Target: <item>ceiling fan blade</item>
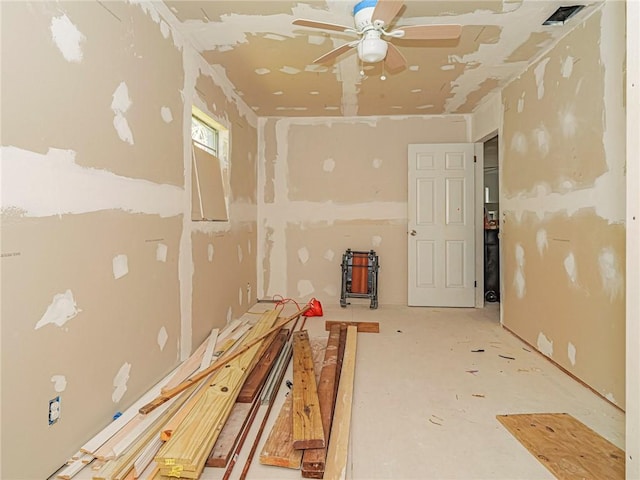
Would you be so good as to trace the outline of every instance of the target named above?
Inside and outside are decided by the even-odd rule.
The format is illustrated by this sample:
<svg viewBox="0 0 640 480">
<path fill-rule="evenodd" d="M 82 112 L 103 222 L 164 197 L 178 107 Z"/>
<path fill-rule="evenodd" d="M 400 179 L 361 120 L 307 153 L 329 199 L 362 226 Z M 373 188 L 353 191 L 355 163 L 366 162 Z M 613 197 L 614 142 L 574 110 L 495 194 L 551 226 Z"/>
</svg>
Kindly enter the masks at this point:
<svg viewBox="0 0 640 480">
<path fill-rule="evenodd" d="M 381 22 L 385 25 L 389 25 L 396 16 L 405 3 L 401 0 L 378 0 L 375 8 L 372 15 L 371 22 L 374 23 L 377 21 Z"/>
<path fill-rule="evenodd" d="M 356 31 L 351 27 L 341 25 L 322 22 L 304 19 L 297 19 L 292 22 L 295 25 L 321 29 L 338 31 L 345 32 L 351 32 L 356 33 Z"/>
<path fill-rule="evenodd" d="M 384 60 L 386 68 L 391 72 L 397 70 L 399 70 L 406 67 L 407 63 L 405 58 L 396 46 L 388 42 L 388 47 L 386 56 Z"/>
<path fill-rule="evenodd" d="M 397 38 L 405 39 L 428 40 L 441 40 L 456 39 L 460 37 L 462 30 L 462 25 L 421 25 L 400 27 L 389 34 L 392 36 L 397 36 L 393 33 L 403 31 L 405 35 L 398 35 Z"/>
<path fill-rule="evenodd" d="M 344 53 L 355 46 L 359 42 L 354 42 L 350 43 L 344 44 L 338 47 L 319 57 L 312 62 L 314 64 L 318 64 L 325 63 L 335 58 Z"/>
</svg>

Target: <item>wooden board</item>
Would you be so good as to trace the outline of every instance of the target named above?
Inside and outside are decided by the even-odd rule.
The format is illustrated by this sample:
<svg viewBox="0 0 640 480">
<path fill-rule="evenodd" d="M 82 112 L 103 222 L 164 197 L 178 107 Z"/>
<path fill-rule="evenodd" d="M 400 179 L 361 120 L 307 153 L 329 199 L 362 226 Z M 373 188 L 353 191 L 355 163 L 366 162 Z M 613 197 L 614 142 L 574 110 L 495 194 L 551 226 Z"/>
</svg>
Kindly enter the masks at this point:
<svg viewBox="0 0 640 480">
<path fill-rule="evenodd" d="M 357 343 L 357 328 L 351 325 L 347 329 L 347 335 L 339 385 L 337 395 L 325 467 L 324 480 L 336 480 L 345 478 L 351 418 L 351 413 L 355 372 L 356 349 Z"/>
<path fill-rule="evenodd" d="M 206 467 L 225 467 L 230 459 L 234 448 L 238 441 L 240 435 L 246 424 L 250 414 L 252 406 L 252 403 L 242 403 L 236 402 L 207 460 Z"/>
<path fill-rule="evenodd" d="M 368 276 L 369 272 L 368 265 L 368 254 L 364 253 L 355 253 L 354 251 L 352 259 L 352 268 L 351 272 L 352 276 L 351 288 L 350 293 L 363 294 L 368 294 Z"/>
<path fill-rule="evenodd" d="M 320 409 L 312 352 L 307 330 L 293 333 L 293 385 L 292 392 L 293 402 L 292 406 L 293 428 L 293 447 L 297 449 L 320 448 L 325 447 L 325 438 Z"/>
<path fill-rule="evenodd" d="M 536 414 L 498 415 L 497 420 L 551 472 L 560 480 L 588 479 L 603 479 L 612 480 L 625 478 L 625 459 L 624 452 L 570 415 L 565 413 L 557 414 Z"/>
<path fill-rule="evenodd" d="M 333 410 L 338 383 L 337 378 L 338 353 L 341 334 L 341 329 L 347 329 L 339 325 L 334 325 L 331 329 L 327 343 L 319 380 L 318 385 L 318 394 L 323 428 L 325 435 L 325 445 L 328 443 L 333 415 Z M 308 449 L 304 451 L 302 462 L 302 467 L 303 477 L 308 478 L 317 478 L 317 476 L 309 476 L 309 472 L 324 472 L 326 453 L 326 447 L 315 449 Z"/>
<path fill-rule="evenodd" d="M 259 460 L 261 464 L 296 469 L 300 469 L 303 451 L 294 449 L 292 445 L 292 396 L 290 393 L 285 400 L 274 425 L 263 447 Z"/>
<path fill-rule="evenodd" d="M 325 330 L 330 331 L 331 327 L 334 325 L 356 326 L 359 333 L 379 333 L 379 322 L 353 322 L 331 321 L 325 321 Z"/>
<path fill-rule="evenodd" d="M 279 355 L 287 339 L 288 333 L 286 329 L 279 332 L 273 332 L 276 336 L 270 343 L 262 355 L 259 361 L 251 371 L 247 379 L 243 385 L 239 395 L 237 401 L 243 403 L 252 403 L 258 393 L 261 389 L 267 377 Z"/>
</svg>

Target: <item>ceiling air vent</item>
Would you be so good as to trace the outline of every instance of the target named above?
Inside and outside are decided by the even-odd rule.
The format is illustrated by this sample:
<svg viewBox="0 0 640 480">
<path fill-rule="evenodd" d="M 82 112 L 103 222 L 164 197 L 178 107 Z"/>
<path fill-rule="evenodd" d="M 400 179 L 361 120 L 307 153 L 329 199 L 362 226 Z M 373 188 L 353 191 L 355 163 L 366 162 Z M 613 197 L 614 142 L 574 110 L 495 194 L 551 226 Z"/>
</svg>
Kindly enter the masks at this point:
<svg viewBox="0 0 640 480">
<path fill-rule="evenodd" d="M 578 12 L 584 8 L 584 5 L 574 5 L 572 6 L 563 6 L 558 8 L 548 19 L 543 22 L 543 25 L 550 25 L 554 26 L 561 25 L 565 24 L 567 20 L 574 16 Z"/>
</svg>

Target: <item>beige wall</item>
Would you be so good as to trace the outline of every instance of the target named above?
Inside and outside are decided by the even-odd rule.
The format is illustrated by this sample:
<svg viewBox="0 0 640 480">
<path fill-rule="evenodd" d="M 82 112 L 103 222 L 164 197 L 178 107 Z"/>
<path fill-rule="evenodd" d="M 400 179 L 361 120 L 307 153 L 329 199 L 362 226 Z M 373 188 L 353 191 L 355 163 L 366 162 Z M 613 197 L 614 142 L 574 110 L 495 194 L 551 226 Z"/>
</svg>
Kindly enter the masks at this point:
<svg viewBox="0 0 640 480">
<path fill-rule="evenodd" d="M 407 304 L 407 145 L 413 143 L 455 143 L 468 141 L 468 116 L 446 116 L 334 119 L 261 119 L 261 142 L 263 148 L 259 165 L 259 275 L 259 292 L 266 297 L 277 295 L 303 300 L 314 297 L 328 303 L 338 304 L 341 290 L 341 260 L 346 248 L 361 251 L 376 250 L 380 264 L 378 293 L 380 304 Z M 353 298 L 353 302 L 367 302 Z"/>
<path fill-rule="evenodd" d="M 152 7 L 121 2 L 2 2 L 2 258 L 2 313 L 2 478 L 47 478 L 88 440 L 155 383 L 205 338 L 209 330 L 243 314 L 256 297 L 256 193 L 257 122 L 254 114 L 220 81 L 207 65 Z M 231 222 L 214 223 L 190 222 L 191 176 L 190 121 L 192 103 L 230 129 L 229 201 Z M 48 401 L 61 396 L 61 419 L 50 427 L 47 421 Z"/>
<path fill-rule="evenodd" d="M 625 407 L 625 188 L 624 59 L 624 2 L 607 2 L 604 7 L 589 18 L 503 90 L 503 118 L 501 142 L 501 172 L 503 324 L 616 405 Z"/>
</svg>

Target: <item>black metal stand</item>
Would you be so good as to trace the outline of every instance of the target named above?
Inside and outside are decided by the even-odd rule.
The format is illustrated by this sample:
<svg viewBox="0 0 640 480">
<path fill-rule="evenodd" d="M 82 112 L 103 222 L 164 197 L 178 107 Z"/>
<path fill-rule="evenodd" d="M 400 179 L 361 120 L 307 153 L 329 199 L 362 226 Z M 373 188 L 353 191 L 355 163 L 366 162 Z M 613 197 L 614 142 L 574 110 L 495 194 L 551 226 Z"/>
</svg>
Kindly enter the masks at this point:
<svg viewBox="0 0 640 480">
<path fill-rule="evenodd" d="M 368 252 L 347 250 L 342 256 L 342 287 L 340 303 L 341 307 L 345 308 L 348 303 L 346 299 L 350 297 L 355 298 L 371 298 L 370 308 L 374 309 L 378 307 L 377 288 L 377 279 L 379 266 L 378 261 L 378 257 L 373 249 Z"/>
</svg>

